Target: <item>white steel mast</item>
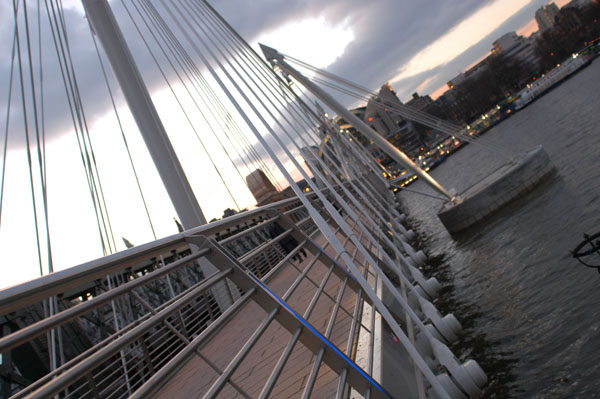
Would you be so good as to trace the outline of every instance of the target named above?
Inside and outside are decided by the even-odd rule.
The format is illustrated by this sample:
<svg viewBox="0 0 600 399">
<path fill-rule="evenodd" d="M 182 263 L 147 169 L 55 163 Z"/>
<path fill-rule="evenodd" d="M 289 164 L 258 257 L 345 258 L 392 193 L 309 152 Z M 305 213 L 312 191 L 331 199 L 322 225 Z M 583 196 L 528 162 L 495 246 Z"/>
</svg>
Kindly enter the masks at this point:
<svg viewBox="0 0 600 399">
<path fill-rule="evenodd" d="M 106 0 L 82 0 L 88 18 L 107 55 L 113 71 L 120 85 L 133 116 L 180 220 L 186 230 L 200 225 L 206 224 L 206 220 L 163 126 L 139 71 L 128 48 L 114 16 Z"/>
</svg>

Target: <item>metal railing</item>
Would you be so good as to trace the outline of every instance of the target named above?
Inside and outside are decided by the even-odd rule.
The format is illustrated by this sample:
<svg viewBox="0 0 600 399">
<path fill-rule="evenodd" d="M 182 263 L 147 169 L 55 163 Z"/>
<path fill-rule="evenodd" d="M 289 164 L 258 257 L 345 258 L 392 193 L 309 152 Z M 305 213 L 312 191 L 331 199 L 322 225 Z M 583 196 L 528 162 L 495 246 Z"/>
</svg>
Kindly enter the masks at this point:
<svg viewBox="0 0 600 399">
<path fill-rule="evenodd" d="M 410 235 L 396 216 L 366 231 L 359 226 L 378 214 L 364 210 L 357 221 L 340 211 L 355 231 L 348 237 L 333 220 L 327 219 L 368 285 L 361 284 L 319 231 L 298 199 L 289 199 L 53 274 L 0 292 L 0 314 L 5 331 L 0 341 L 3 364 L 14 363 L 23 352 L 32 353 L 44 367 L 34 375 L 20 366 L 3 376 L 10 384 L 12 397 L 114 398 L 131 397 L 169 397 L 174 389 L 180 396 L 225 397 L 231 396 L 252 397 L 391 397 L 382 384 L 380 357 L 383 326 L 381 311 L 373 303 L 371 293 L 383 297 L 381 266 L 385 266 L 382 251 L 397 259 L 417 254 L 402 236 Z M 405 353 L 400 360 L 411 375 L 408 389 L 424 398 L 426 389 L 413 355 Z M 409 312 L 395 311 L 394 318 L 415 347 L 422 347 Z M 405 280 L 398 280 L 398 290 L 407 301 L 411 292 L 428 290 L 425 278 L 412 275 L 408 291 Z M 54 303 L 56 312 L 25 324 L 26 315 L 50 302 Z M 418 294 L 415 307 L 424 320 L 433 322 L 432 331 L 440 331 L 441 318 L 426 312 Z M 374 266 L 360 252 L 355 243 L 360 242 L 380 264 Z M 419 349 L 425 358 L 442 359 L 430 349 Z M 384 269 L 385 273 L 411 274 L 405 265 L 398 270 Z M 432 367 L 443 373 L 449 366 L 442 361 Z M 51 370 L 51 356 L 56 357 L 57 368 Z M 317 209 L 323 209 L 317 198 L 311 198 Z"/>
</svg>

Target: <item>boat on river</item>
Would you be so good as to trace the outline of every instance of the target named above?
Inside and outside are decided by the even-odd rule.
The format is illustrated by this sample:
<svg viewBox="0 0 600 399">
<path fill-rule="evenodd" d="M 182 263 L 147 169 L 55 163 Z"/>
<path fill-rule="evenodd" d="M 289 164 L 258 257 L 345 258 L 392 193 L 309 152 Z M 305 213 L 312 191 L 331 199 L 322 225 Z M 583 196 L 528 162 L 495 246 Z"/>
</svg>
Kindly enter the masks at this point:
<svg viewBox="0 0 600 399">
<path fill-rule="evenodd" d="M 591 58 L 578 54 L 573 54 L 572 56 L 540 78 L 529 84 L 519 93 L 519 97 L 514 101 L 516 111 L 523 108 L 539 97 L 543 95 L 574 73 L 583 68 L 591 63 Z"/>
</svg>

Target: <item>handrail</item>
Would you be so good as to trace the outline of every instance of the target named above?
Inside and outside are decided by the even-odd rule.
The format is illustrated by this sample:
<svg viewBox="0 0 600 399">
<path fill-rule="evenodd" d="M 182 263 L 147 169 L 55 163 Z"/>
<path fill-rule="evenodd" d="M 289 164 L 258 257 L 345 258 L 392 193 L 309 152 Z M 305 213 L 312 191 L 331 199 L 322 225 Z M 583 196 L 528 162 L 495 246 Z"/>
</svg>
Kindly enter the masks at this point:
<svg viewBox="0 0 600 399">
<path fill-rule="evenodd" d="M 62 292 L 69 288 L 103 277 L 115 271 L 124 269 L 140 262 L 169 251 L 179 246 L 185 245 L 186 233 L 181 233 L 135 247 L 81 264 L 64 270 L 58 271 L 0 291 L 0 315 L 3 315 Z"/>
<path fill-rule="evenodd" d="M 211 276 L 202 282 L 190 292 L 155 315 L 151 318 L 143 322 L 125 334 L 119 337 L 96 353 L 93 354 L 61 375 L 60 379 L 56 379 L 36 391 L 33 394 L 39 397 L 51 397 L 58 393 L 60 389 L 76 378 L 84 374 L 112 355 L 122 347 L 136 339 L 143 333 L 154 325 L 163 320 L 186 304 L 197 296 L 199 292 L 206 290 L 232 272 L 232 269 L 226 269 Z"/>
<path fill-rule="evenodd" d="M 188 247 L 185 238 L 200 234 L 212 237 L 224 229 L 244 223 L 258 216 L 266 216 L 272 211 L 298 202 L 298 198 L 290 198 L 248 211 L 239 213 L 233 216 L 144 244 L 113 254 L 37 278 L 27 282 L 0 290 L 0 316 L 17 310 L 55 295 L 61 294 L 71 287 L 75 287 L 94 280 L 102 278 L 111 273 L 131 267 L 137 264 L 147 263 L 149 259 L 182 247 Z"/>
<path fill-rule="evenodd" d="M 20 330 L 18 335 L 12 334 L 0 339 L 0 352 L 6 351 L 42 334 L 46 331 L 94 309 L 135 288 L 159 278 L 173 270 L 183 267 L 189 262 L 205 255 L 210 251 L 204 250 L 192 254 L 173 263 L 151 274 L 149 274 L 108 291 L 76 306 L 63 311 L 55 315 L 51 318 L 42 320 L 39 322 Z"/>
</svg>

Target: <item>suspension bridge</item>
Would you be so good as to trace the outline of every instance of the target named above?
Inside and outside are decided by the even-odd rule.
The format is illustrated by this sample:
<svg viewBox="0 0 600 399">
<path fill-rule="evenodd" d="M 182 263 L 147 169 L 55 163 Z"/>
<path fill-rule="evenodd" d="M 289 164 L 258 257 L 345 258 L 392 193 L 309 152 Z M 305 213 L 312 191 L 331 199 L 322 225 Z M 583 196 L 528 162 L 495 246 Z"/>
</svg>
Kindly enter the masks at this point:
<svg viewBox="0 0 600 399">
<path fill-rule="evenodd" d="M 316 85 L 324 83 L 363 99 L 374 93 L 263 46 L 265 60 L 204 0 L 126 0 L 109 4 L 104 0 L 83 0 L 86 18 L 63 7 L 61 0 L 49 0 L 34 5 L 14 0 L 10 71 L 8 75 L 0 218 L 2 214 L 10 143 L 24 149 L 35 232 L 39 278 L 0 290 L 0 362 L 1 395 L 6 398 L 237 397 L 371 398 L 406 397 L 472 398 L 480 395 L 488 379 L 475 360 L 458 361 L 449 347 L 457 340 L 462 326 L 452 314 L 440 315 L 434 304 L 441 286 L 419 270 L 428 258 L 414 246 L 415 233 L 410 229 L 382 169 L 368 150 L 326 116 L 314 98 L 338 113 L 395 160 L 413 170 L 450 202 L 454 196 L 366 125 Z M 58 271 L 53 231 L 52 171 L 47 162 L 59 100 L 67 114 L 96 223 L 96 241 L 104 256 Z M 103 88 L 135 185 L 136 211 L 144 214 L 150 242 L 118 252 L 113 215 L 92 118 L 96 93 L 84 87 L 75 49 L 83 46 L 71 38 L 71 30 L 88 33 L 98 75 L 90 83 Z M 204 192 L 186 178 L 195 172 L 184 167 L 172 142 L 187 143 L 178 137 L 185 133 L 197 141 L 195 154 L 221 183 L 222 201 L 240 210 L 239 191 L 249 194 L 245 177 L 260 168 L 279 191 L 285 180 L 294 193 L 291 197 L 207 224 L 201 205 Z M 143 172 L 129 144 L 140 135 L 184 231 L 162 238 L 155 227 L 157 220 L 144 186 Z M 155 76 L 177 114 L 176 132 L 169 129 L 143 77 L 142 63 L 152 64 Z M 461 128 L 399 106 L 396 113 L 456 136 L 464 134 Z M 292 63 L 311 68 L 315 74 L 308 80 Z M 133 40 L 147 55 L 135 57 L 128 45 Z M 83 250 L 76 233 L 69 251 Z M 306 192 L 295 182 L 303 178 L 309 188 Z M 304 90 L 289 86 L 292 79 Z M 118 104 L 125 99 L 128 111 Z"/>
</svg>

